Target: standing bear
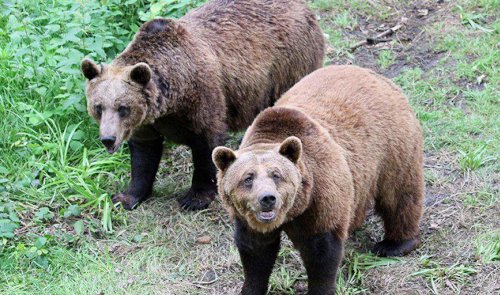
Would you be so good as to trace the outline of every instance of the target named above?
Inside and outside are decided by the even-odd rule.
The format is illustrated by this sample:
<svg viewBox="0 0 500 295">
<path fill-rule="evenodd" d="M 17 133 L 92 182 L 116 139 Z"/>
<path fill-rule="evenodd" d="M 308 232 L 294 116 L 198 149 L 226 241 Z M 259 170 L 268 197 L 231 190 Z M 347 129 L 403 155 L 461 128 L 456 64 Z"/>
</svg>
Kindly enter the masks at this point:
<svg viewBox="0 0 500 295">
<path fill-rule="evenodd" d="M 88 112 L 98 122 L 100 139 L 109 153 L 115 152 L 124 140 L 128 140 L 131 156 L 131 181 L 128 189 L 113 196 L 113 202 L 120 202 L 125 209 L 131 209 L 150 195 L 161 157 L 164 139 L 189 146 L 192 152 L 194 169 L 191 186 L 187 193 L 179 202 L 183 208 L 194 210 L 206 208 L 216 195 L 216 170 L 211 160 L 211 153 L 213 148 L 224 143 L 228 130 L 236 131 L 246 128 L 261 110 L 273 104 L 276 99 L 307 74 L 322 66 L 324 51 L 324 38 L 313 14 L 302 0 L 213 0 L 177 20 L 160 18 L 144 23 L 129 46 L 109 64 L 97 64 L 87 58 L 82 61 L 81 70 L 88 80 L 86 88 Z"/>
<path fill-rule="evenodd" d="M 349 232 L 362 225 L 368 208 L 374 201 L 376 212 L 384 219 L 385 239 L 375 245 L 374 252 L 382 256 L 401 256 L 413 250 L 419 243 L 419 228 L 424 196 L 422 130 L 404 95 L 391 81 L 368 70 L 353 66 L 331 66 L 316 71 L 303 79 L 280 98 L 274 106 L 260 113 L 246 132 L 239 150 L 235 151 L 225 147 L 217 147 L 213 152 L 213 160 L 218 169 L 219 193 L 235 222 L 235 238 L 242 262 L 245 276 L 242 294 L 265 294 L 273 265 L 280 247 L 280 233 L 284 231 L 301 254 L 308 276 L 308 294 L 335 294 L 336 272 L 343 256 L 343 246 Z"/>
</svg>

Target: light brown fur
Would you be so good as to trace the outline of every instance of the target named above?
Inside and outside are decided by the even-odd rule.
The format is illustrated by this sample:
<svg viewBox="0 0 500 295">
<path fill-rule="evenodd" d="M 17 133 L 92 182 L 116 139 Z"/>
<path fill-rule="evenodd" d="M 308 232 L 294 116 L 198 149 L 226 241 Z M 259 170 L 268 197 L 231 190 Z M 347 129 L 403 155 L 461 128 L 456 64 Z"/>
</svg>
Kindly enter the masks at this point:
<svg viewBox="0 0 500 295">
<path fill-rule="evenodd" d="M 299 182 L 293 178 L 284 179 L 294 187 L 299 185 L 298 194 L 291 190 L 281 194 L 286 202 L 286 198 L 293 198 L 293 206 L 287 211 L 279 212 L 287 216 L 276 221 L 272 228 L 282 227 L 288 234 L 305 236 L 331 231 L 344 241 L 350 231 L 363 224 L 367 208 L 374 202 L 378 213 L 383 217 L 385 228 L 385 239 L 398 242 L 418 238 L 424 187 L 422 161 L 422 130 L 404 95 L 391 81 L 369 70 L 353 66 L 331 66 L 316 71 L 303 79 L 278 100 L 275 106 L 262 112 L 248 129 L 240 147 L 225 169 L 218 169 L 219 194 L 232 213 L 245 219 L 253 230 L 267 233 L 270 229 L 269 224 L 260 224 L 249 220 L 247 211 L 238 208 L 247 202 L 248 194 L 238 192 L 238 184 L 243 170 L 256 169 L 266 164 L 286 170 L 285 174 L 292 174 L 297 170 L 302 177 Z M 295 166 L 284 166 L 279 163 L 283 157 L 277 150 L 285 139 L 291 136 L 299 137 L 303 147 L 300 159 Z M 215 149 L 213 155 L 215 162 L 220 161 L 221 154 L 230 154 L 229 150 Z M 254 161 L 240 161 L 240 159 L 255 157 Z"/>
</svg>

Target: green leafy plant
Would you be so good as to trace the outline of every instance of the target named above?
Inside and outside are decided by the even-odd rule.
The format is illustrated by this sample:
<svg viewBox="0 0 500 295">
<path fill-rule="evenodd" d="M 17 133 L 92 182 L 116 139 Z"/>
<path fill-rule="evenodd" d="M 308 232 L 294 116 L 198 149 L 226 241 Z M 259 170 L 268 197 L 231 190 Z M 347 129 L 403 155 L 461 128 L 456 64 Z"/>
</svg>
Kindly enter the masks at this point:
<svg viewBox="0 0 500 295">
<path fill-rule="evenodd" d="M 359 294 L 364 293 L 367 291 L 361 287 L 363 282 L 363 273 L 367 270 L 374 268 L 387 266 L 398 263 L 402 263 L 400 259 L 394 258 L 379 257 L 371 254 L 366 254 L 351 252 L 345 255 L 344 262 L 339 271 L 339 275 L 337 283 L 337 287 L 336 294 Z"/>
<path fill-rule="evenodd" d="M 66 209 L 62 211 L 63 218 L 76 217 L 80 216 L 81 212 L 81 209 L 79 205 L 74 204 L 72 205 L 71 205 Z"/>
<path fill-rule="evenodd" d="M 422 257 L 422 263 L 423 269 L 422 269 L 411 274 L 411 276 L 421 276 L 427 279 L 431 283 L 430 287 L 432 292 L 438 295 L 436 284 L 444 285 L 448 281 L 447 286 L 451 287 L 455 292 L 459 292 L 459 285 L 464 284 L 467 277 L 475 274 L 478 272 L 475 268 L 458 263 L 448 266 L 442 266 L 437 262 L 430 257 Z"/>
<path fill-rule="evenodd" d="M 472 29 L 479 30 L 486 32 L 492 32 L 493 30 L 485 28 L 485 27 L 480 25 L 483 21 L 485 16 L 484 15 L 463 9 L 463 7 L 459 5 L 456 5 L 457 8 L 459 12 L 461 20 L 463 25 L 467 25 L 471 27 Z"/>
<path fill-rule="evenodd" d="M 14 237 L 14 232 L 19 226 L 20 221 L 14 209 L 14 203 L 8 203 L 4 204 L 0 203 L 0 238 L 3 238 L 0 241 L 3 244 L 7 244 L 5 239 L 9 238 L 9 239 Z"/>
<path fill-rule="evenodd" d="M 139 11 L 139 16 L 142 21 L 147 21 L 159 16 L 167 16 L 171 17 L 178 18 L 186 14 L 190 10 L 199 6 L 207 0 L 161 0 L 153 3 L 143 11 Z"/>
<path fill-rule="evenodd" d="M 476 256 L 477 260 L 487 263 L 496 262 L 500 261 L 500 235 L 499 231 L 494 233 L 481 236 L 476 242 Z"/>
<path fill-rule="evenodd" d="M 50 210 L 48 207 L 41 207 L 35 214 L 35 220 L 40 222 L 47 221 L 51 220 L 54 216 L 54 215 Z"/>
<path fill-rule="evenodd" d="M 378 61 L 377 61 L 379 65 L 382 69 L 386 69 L 390 67 L 395 61 L 395 57 L 393 52 L 389 50 L 381 50 L 378 57 Z"/>
<path fill-rule="evenodd" d="M 487 149 L 487 144 L 483 144 L 476 148 L 468 151 L 459 150 L 461 157 L 459 161 L 460 166 L 462 170 L 475 170 L 481 167 L 487 163 L 496 159 L 491 156 L 486 155 Z"/>
</svg>

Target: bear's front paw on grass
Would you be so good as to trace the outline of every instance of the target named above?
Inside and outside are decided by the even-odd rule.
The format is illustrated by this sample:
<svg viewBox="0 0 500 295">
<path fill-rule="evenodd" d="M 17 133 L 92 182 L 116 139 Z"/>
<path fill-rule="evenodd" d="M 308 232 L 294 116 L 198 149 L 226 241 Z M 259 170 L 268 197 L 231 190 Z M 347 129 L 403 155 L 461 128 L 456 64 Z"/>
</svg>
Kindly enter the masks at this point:
<svg viewBox="0 0 500 295">
<path fill-rule="evenodd" d="M 186 210 L 193 210 L 191 211 L 207 209 L 209 205 L 214 199 L 218 192 L 214 189 L 204 190 L 195 190 L 191 187 L 188 192 L 179 200 L 180 207 Z"/>
<path fill-rule="evenodd" d="M 131 210 L 135 208 L 139 202 L 139 198 L 123 193 L 118 193 L 112 196 L 112 200 L 113 204 L 120 203 L 122 207 L 126 210 Z"/>
<path fill-rule="evenodd" d="M 377 256 L 386 257 L 404 256 L 416 248 L 420 245 L 420 240 L 418 238 L 397 242 L 388 240 L 384 240 L 375 244 L 373 251 Z"/>
</svg>

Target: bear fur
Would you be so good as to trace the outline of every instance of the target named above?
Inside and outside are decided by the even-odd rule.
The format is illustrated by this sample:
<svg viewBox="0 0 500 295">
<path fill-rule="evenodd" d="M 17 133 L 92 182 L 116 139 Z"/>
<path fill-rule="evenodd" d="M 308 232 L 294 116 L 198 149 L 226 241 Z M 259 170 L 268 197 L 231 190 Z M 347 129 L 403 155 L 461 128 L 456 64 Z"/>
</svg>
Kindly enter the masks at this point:
<svg viewBox="0 0 500 295">
<path fill-rule="evenodd" d="M 271 107 L 259 114 L 247 131 L 237 152 L 222 146 L 213 151 L 213 160 L 218 169 L 219 194 L 235 220 L 236 228 L 235 238 L 246 274 L 242 294 L 265 294 L 269 277 L 279 248 L 280 232 L 284 231 L 299 250 L 308 274 L 309 294 L 334 294 L 336 273 L 343 254 L 343 245 L 349 232 L 362 225 L 368 209 L 374 202 L 376 211 L 383 219 L 385 231 L 384 240 L 376 244 L 374 252 L 382 256 L 401 256 L 419 245 L 419 223 L 422 213 L 424 193 L 423 164 L 423 140 L 421 127 L 405 96 L 391 81 L 369 70 L 353 66 L 331 66 L 318 70 L 307 76 L 287 92 Z"/>
<path fill-rule="evenodd" d="M 178 144 L 188 145 L 192 151 L 194 168 L 191 188 L 180 202 L 183 208 L 194 209 L 206 208 L 216 195 L 216 170 L 211 160 L 211 153 L 213 148 L 224 143 L 228 130 L 236 131 L 246 128 L 260 111 L 270 105 L 304 76 L 322 66 L 324 51 L 324 37 L 313 14 L 302 0 L 251 1 L 213 0 L 177 20 L 160 18 L 144 23 L 127 48 L 108 65 L 95 63 L 88 59 L 82 60 L 82 71 L 88 79 L 86 90 L 89 114 L 95 118 L 100 126 L 100 139 L 110 153 L 115 152 L 124 140 L 128 140 L 131 153 L 132 179 L 129 187 L 125 192 L 114 195 L 113 201 L 122 203 L 123 207 L 130 209 L 150 195 L 162 152 L 164 138 Z"/>
</svg>

